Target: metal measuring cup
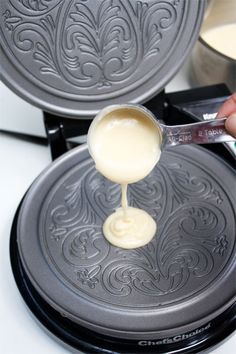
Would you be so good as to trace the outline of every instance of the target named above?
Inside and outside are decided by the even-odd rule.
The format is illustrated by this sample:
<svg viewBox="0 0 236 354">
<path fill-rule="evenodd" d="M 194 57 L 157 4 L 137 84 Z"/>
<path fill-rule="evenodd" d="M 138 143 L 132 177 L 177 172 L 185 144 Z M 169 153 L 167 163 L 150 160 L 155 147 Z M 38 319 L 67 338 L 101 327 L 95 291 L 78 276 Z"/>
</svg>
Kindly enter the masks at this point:
<svg viewBox="0 0 236 354">
<path fill-rule="evenodd" d="M 193 143 L 196 144 L 219 143 L 234 141 L 236 141 L 226 130 L 225 125 L 226 118 L 216 119 L 200 122 L 188 124 L 169 126 L 159 122 L 152 112 L 143 106 L 135 104 L 121 104 L 117 105 L 108 106 L 99 112 L 91 124 L 88 134 L 88 147 L 91 154 L 93 157 L 93 148 L 91 138 L 91 132 L 95 129 L 97 124 L 109 114 L 113 111 L 118 110 L 132 110 L 141 113 L 144 118 L 152 121 L 160 137 L 161 145 L 161 150 L 169 146 L 174 146 Z"/>
</svg>

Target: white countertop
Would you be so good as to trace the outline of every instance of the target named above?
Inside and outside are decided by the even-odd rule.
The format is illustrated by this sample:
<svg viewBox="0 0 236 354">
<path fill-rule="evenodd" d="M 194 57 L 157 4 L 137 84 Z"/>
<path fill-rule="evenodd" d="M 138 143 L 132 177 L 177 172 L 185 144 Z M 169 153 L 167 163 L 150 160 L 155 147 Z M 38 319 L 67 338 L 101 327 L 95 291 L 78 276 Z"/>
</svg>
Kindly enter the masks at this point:
<svg viewBox="0 0 236 354">
<path fill-rule="evenodd" d="M 0 352 L 4 354 L 65 354 L 70 352 L 55 341 L 38 325 L 25 305 L 17 288 L 11 271 L 9 257 L 9 239 L 12 221 L 14 214 L 21 199 L 28 188 L 33 181 L 39 174 L 51 161 L 49 149 L 48 147 L 31 143 L 9 136 L 0 133 L 0 164 L 1 168 L 0 179 L 0 197 L 1 201 L 0 218 L 0 267 L 1 271 L 0 290 Z M 31 133 L 37 135 L 45 135 L 42 118 L 42 114 L 40 110 L 23 101 L 9 90 L 0 82 L 0 129 L 5 129 Z M 170 91 L 180 90 L 189 88 L 189 84 L 185 74 L 186 67 L 171 82 L 166 89 Z M 216 349 L 211 352 L 214 354 L 231 354 L 235 353 L 236 343 L 236 333 L 226 341 L 226 342 Z"/>
</svg>

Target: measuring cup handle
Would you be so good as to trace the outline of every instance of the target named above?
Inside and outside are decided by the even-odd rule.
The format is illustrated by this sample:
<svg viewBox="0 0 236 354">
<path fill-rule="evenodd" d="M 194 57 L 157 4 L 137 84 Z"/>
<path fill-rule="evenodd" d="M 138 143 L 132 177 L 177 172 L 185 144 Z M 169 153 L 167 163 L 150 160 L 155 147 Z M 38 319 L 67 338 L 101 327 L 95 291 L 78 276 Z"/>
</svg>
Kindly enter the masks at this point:
<svg viewBox="0 0 236 354">
<path fill-rule="evenodd" d="M 173 146 L 183 144 L 188 144 L 193 143 L 197 144 L 218 143 L 233 141 L 236 141 L 225 129 L 225 122 L 227 118 L 220 119 L 216 119 L 195 123 L 183 125 L 171 126 L 162 126 L 163 136 L 163 145 L 168 146 Z"/>
</svg>

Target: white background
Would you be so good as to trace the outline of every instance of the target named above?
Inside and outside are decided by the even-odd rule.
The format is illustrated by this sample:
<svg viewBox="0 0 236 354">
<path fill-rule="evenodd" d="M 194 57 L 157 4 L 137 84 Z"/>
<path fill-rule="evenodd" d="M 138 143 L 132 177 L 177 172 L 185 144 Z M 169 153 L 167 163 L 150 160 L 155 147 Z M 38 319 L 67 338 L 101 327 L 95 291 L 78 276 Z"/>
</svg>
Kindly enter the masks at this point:
<svg viewBox="0 0 236 354">
<path fill-rule="evenodd" d="M 34 319 L 25 305 L 19 293 L 14 281 L 10 266 L 9 257 L 9 238 L 12 220 L 17 207 L 25 192 L 32 182 L 39 174 L 50 162 L 50 155 L 49 148 L 31 143 L 12 137 L 0 133 L 0 245 L 0 353 L 5 354 L 65 354 L 70 352 L 52 339 L 38 324 Z M 45 135 L 43 124 L 41 111 L 20 99 L 8 89 L 0 82 L 0 129 L 5 129 L 31 133 L 37 135 Z M 187 77 L 188 69 L 187 63 L 177 76 L 170 83 L 167 87 L 167 91 L 175 91 L 185 89 L 190 87 Z M 214 354 L 231 354 L 235 353 L 236 343 L 236 334 L 235 334 L 223 344 L 212 352 Z"/>
</svg>

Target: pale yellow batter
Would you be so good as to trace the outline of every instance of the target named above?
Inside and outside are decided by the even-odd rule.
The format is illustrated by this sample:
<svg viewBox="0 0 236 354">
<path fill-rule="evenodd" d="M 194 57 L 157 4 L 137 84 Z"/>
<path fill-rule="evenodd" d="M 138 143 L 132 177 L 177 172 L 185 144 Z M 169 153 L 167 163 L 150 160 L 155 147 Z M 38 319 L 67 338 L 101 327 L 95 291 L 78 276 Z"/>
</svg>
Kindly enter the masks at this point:
<svg viewBox="0 0 236 354">
<path fill-rule="evenodd" d="M 206 43 L 207 43 L 212 47 L 221 53 L 231 58 L 236 60 L 236 23 L 231 23 L 233 24 L 227 24 L 216 27 L 208 30 L 202 33 L 202 37 Z"/>
<path fill-rule="evenodd" d="M 121 207 L 107 218 L 103 226 L 103 231 L 105 236 L 109 242 L 116 246 L 129 249 L 139 247 L 148 243 L 154 237 L 156 230 L 156 224 L 152 217 L 146 212 L 142 210 L 128 206 L 127 197 L 127 184 L 139 181 L 148 175 L 156 164 L 160 157 L 161 136 L 154 122 L 146 118 L 147 113 L 128 106 L 125 108 L 115 108 L 111 106 L 101 113 L 91 125 L 88 135 L 89 148 L 98 170 L 105 176 L 112 181 L 121 184 L 122 194 L 121 203 Z"/>
<path fill-rule="evenodd" d="M 156 164 L 160 157 L 160 137 L 157 132 L 157 128 L 154 122 L 146 119 L 144 113 L 135 109 L 127 108 L 122 108 L 109 111 L 101 120 L 97 120 L 94 125 L 92 123 L 89 133 L 89 144 L 92 148 L 91 152 L 97 168 L 103 175 L 112 181 L 121 184 L 133 183 L 142 179 L 148 175 Z"/>
</svg>

